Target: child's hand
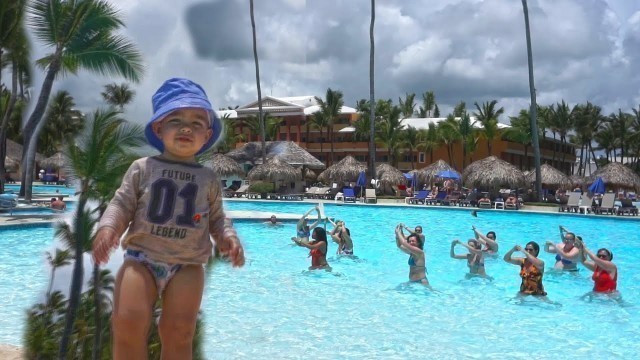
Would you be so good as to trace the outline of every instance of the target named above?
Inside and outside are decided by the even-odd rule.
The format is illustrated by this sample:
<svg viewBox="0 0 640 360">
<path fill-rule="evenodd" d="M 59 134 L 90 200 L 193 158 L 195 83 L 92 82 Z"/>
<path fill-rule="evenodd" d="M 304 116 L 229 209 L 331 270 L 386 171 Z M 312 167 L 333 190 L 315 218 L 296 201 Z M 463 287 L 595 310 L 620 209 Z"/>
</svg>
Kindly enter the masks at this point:
<svg viewBox="0 0 640 360">
<path fill-rule="evenodd" d="M 99 229 L 93 242 L 92 253 L 93 257 L 93 261 L 98 264 L 106 264 L 109 258 L 111 251 L 117 249 L 119 245 L 119 238 L 113 229 L 106 227 Z"/>
<path fill-rule="evenodd" d="M 220 242 L 217 245 L 218 250 L 223 254 L 227 255 L 231 262 L 234 267 L 242 267 L 245 263 L 244 251 L 242 246 L 239 240 L 236 236 L 232 236 Z"/>
</svg>

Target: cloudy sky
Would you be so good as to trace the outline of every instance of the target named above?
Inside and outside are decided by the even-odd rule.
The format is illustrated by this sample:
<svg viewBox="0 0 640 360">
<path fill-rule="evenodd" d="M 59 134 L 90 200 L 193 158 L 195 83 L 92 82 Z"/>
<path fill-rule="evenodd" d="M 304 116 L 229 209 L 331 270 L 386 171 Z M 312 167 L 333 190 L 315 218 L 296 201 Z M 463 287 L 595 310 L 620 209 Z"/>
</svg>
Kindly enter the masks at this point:
<svg viewBox="0 0 640 360">
<path fill-rule="evenodd" d="M 443 115 L 451 111 L 453 105 L 462 100 L 472 109 L 473 103 L 496 99 L 510 116 L 529 104 L 528 76 L 522 3 L 516 0 L 378 0 L 376 12 L 376 98 L 392 98 L 396 102 L 407 93 L 416 93 L 418 102 L 425 91 L 433 90 Z M 189 77 L 202 84 L 217 108 L 246 104 L 257 99 L 248 0 L 111 0 L 120 11 L 127 25 L 124 34 L 137 44 L 145 57 L 146 71 L 143 81 L 134 86 L 138 96 L 127 112 L 128 119 L 144 122 L 150 115 L 150 97 L 164 79 L 176 76 Z M 640 0 L 529 0 L 529 5 L 538 103 L 546 105 L 564 100 L 572 104 L 590 101 L 603 107 L 606 114 L 621 108 L 625 111 L 640 105 L 640 20 Z M 262 90 L 263 95 L 281 96 L 324 95 L 327 88 L 342 90 L 346 105 L 354 106 L 358 99 L 369 97 L 369 36 L 370 0 L 255 0 L 255 11 Z M 69 90 L 76 99 L 79 108 L 86 111 L 101 105 L 100 91 L 106 83 L 123 80 L 82 74 L 59 81 L 57 87 Z M 35 92 L 39 89 L 42 77 L 36 79 Z M 42 55 L 45 50 L 38 47 L 34 53 Z"/>
</svg>

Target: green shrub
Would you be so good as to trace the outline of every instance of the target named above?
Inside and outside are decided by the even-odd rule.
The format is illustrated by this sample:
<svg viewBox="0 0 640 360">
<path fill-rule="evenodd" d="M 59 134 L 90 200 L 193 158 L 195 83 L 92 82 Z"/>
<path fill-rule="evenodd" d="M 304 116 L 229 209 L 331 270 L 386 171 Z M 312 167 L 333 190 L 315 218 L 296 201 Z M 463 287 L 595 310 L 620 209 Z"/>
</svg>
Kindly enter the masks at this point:
<svg viewBox="0 0 640 360">
<path fill-rule="evenodd" d="M 274 192 L 275 187 L 274 183 L 264 182 L 258 182 L 251 184 L 249 187 L 249 192 L 260 193 L 269 193 Z"/>
</svg>

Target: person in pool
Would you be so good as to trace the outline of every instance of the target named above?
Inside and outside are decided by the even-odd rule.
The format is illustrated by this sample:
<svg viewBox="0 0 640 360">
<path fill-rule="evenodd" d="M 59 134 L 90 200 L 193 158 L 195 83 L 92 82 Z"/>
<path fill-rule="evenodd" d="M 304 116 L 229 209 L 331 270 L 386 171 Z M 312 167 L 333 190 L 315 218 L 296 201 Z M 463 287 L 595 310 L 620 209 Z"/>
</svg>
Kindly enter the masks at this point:
<svg viewBox="0 0 640 360">
<path fill-rule="evenodd" d="M 264 222 L 266 224 L 271 226 L 275 226 L 282 225 L 282 223 L 277 221 L 277 219 L 276 215 L 271 215 L 268 221 Z"/>
<path fill-rule="evenodd" d="M 296 237 L 292 237 L 293 241 L 298 242 L 296 241 L 308 242 L 311 234 L 311 230 L 315 228 L 322 221 L 321 216 L 318 204 L 316 206 L 312 208 L 303 215 L 300 219 L 297 224 L 297 232 Z M 311 225 L 308 223 L 307 216 L 311 214 L 315 210 L 317 213 L 317 220 L 313 223 Z"/>
<path fill-rule="evenodd" d="M 353 255 L 353 242 L 350 236 L 350 230 L 346 226 L 344 221 L 339 220 L 334 223 L 331 219 L 327 219 L 334 227 L 330 234 L 331 238 L 338 244 L 337 254 L 342 255 Z"/>
<path fill-rule="evenodd" d="M 486 276 L 486 273 L 484 263 L 484 254 L 482 250 L 482 246 L 480 242 L 474 239 L 470 239 L 467 244 L 464 243 L 457 239 L 452 241 L 450 251 L 450 257 L 456 259 L 467 260 L 467 264 L 469 268 L 469 273 L 482 276 Z M 455 254 L 454 248 L 458 244 L 466 248 L 470 252 L 466 254 Z"/>
<path fill-rule="evenodd" d="M 327 236 L 326 232 L 323 228 L 317 227 L 313 229 L 311 237 L 312 237 L 313 241 L 307 242 L 296 239 L 293 241 L 298 245 L 310 249 L 309 255 L 311 258 L 311 265 L 308 270 L 323 269 L 331 270 L 326 259 L 326 255 L 328 251 L 328 247 Z"/>
<path fill-rule="evenodd" d="M 545 251 L 547 252 L 556 254 L 555 260 L 556 260 L 554 267 L 556 269 L 568 271 L 578 271 L 577 264 L 580 259 L 580 253 L 579 249 L 575 247 L 575 241 L 576 237 L 574 233 L 567 231 L 568 230 L 561 225 L 559 227 L 560 231 L 561 243 L 555 244 L 549 240 L 545 244 Z"/>
<path fill-rule="evenodd" d="M 418 235 L 412 234 L 406 237 L 405 236 L 402 231 L 404 224 L 397 224 L 395 231 L 396 244 L 399 249 L 410 255 L 408 262 L 410 268 L 409 277 L 410 282 L 420 283 L 426 286 L 429 286 L 429 282 L 426 275 L 426 265 L 425 254 L 423 248 L 424 244 Z"/>
<path fill-rule="evenodd" d="M 593 292 L 606 293 L 617 291 L 617 266 L 612 262 L 613 256 L 612 252 L 605 248 L 599 249 L 595 255 L 587 248 L 581 239 L 576 239 L 576 246 L 580 251 L 580 260 L 585 267 L 593 271 L 592 279 L 594 282 Z M 587 260 L 587 255 L 591 260 L 592 261 Z"/>
<path fill-rule="evenodd" d="M 497 254 L 498 250 L 498 246 L 496 234 L 494 231 L 489 231 L 486 235 L 482 235 L 475 226 L 471 226 L 474 233 L 475 239 L 480 242 L 483 246 L 482 251 L 491 254 Z"/>
<path fill-rule="evenodd" d="M 536 242 L 531 241 L 526 244 L 524 251 L 520 245 L 516 245 L 504 255 L 504 260 L 507 262 L 521 267 L 520 274 L 522 280 L 520 287 L 520 294 L 525 295 L 538 295 L 543 296 L 547 294 L 544 290 L 542 282 L 544 271 L 544 261 L 538 258 L 540 247 Z M 516 251 L 522 252 L 525 256 L 524 258 L 520 257 L 513 259 L 512 254 Z"/>
<path fill-rule="evenodd" d="M 422 226 L 418 225 L 412 230 L 411 228 L 405 225 L 403 225 L 403 229 L 407 230 L 411 235 L 415 235 L 419 236 L 423 244 L 426 242 L 425 235 L 423 234 L 423 230 Z"/>
</svg>

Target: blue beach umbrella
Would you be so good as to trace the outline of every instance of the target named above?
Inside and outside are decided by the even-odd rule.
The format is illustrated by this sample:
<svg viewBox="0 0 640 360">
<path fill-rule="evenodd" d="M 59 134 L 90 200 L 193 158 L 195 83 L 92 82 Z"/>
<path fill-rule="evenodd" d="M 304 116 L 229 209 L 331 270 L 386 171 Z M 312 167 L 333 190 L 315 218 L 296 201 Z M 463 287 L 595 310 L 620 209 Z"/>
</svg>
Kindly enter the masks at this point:
<svg viewBox="0 0 640 360">
<path fill-rule="evenodd" d="M 362 189 L 366 187 L 366 175 L 365 171 L 361 171 L 359 174 L 358 179 L 357 177 L 356 185 L 360 187 L 360 196 L 362 193 Z"/>
<path fill-rule="evenodd" d="M 460 174 L 453 170 L 444 170 L 437 173 L 437 177 L 448 179 L 460 180 Z"/>
<path fill-rule="evenodd" d="M 413 172 L 413 176 L 411 178 L 411 187 L 413 190 L 415 195 L 417 189 L 416 189 L 418 184 L 416 183 L 418 183 L 417 176 L 418 178 L 417 172 Z"/>
<path fill-rule="evenodd" d="M 605 192 L 605 184 L 600 176 L 588 187 L 588 191 L 591 193 L 599 193 L 601 194 Z"/>
</svg>

